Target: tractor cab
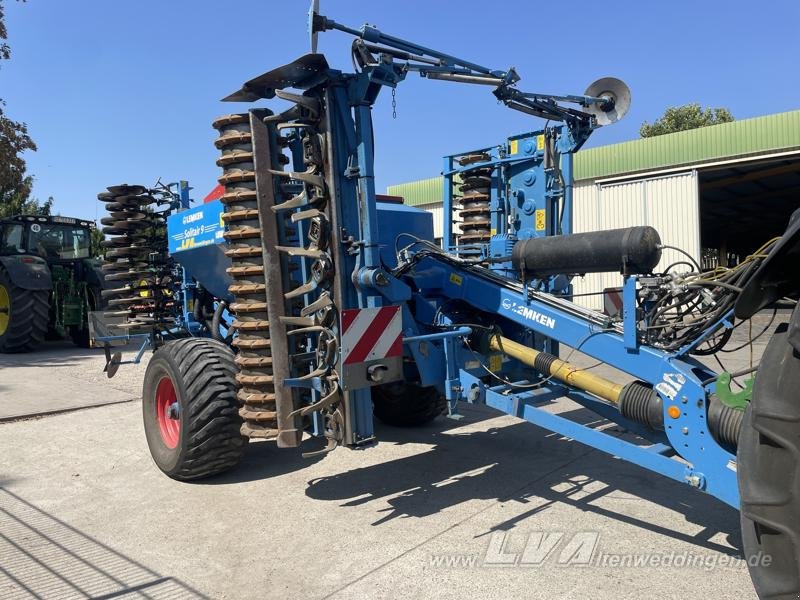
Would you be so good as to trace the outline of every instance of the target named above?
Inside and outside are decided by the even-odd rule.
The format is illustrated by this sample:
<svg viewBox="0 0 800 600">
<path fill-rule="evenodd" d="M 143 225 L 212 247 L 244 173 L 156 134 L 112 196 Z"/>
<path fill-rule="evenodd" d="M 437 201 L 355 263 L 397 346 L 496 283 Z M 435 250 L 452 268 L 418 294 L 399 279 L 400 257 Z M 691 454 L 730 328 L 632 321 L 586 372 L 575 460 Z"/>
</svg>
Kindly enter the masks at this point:
<svg viewBox="0 0 800 600">
<path fill-rule="evenodd" d="M 57 262 L 68 262 L 89 258 L 91 254 L 91 231 L 95 224 L 91 222 L 69 217 L 53 216 L 16 216 L 0 221 L 0 255 L 36 255 L 50 263 Z"/>
</svg>

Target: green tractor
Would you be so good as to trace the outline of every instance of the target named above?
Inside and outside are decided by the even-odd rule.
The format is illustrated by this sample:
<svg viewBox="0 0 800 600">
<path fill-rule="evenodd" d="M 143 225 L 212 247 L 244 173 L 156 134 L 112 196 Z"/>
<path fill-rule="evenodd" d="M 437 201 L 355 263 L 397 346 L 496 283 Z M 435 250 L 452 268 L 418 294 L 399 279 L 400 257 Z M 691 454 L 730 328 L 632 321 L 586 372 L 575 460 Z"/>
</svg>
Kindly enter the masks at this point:
<svg viewBox="0 0 800 600">
<path fill-rule="evenodd" d="M 55 216 L 33 216 L 23 215 L 0 220 L 0 353 L 33 351 L 45 338 L 51 339 L 69 337 L 80 347 L 90 347 L 88 312 L 100 308 L 103 278 L 98 261 L 91 257 L 92 222 L 74 218 Z"/>
</svg>

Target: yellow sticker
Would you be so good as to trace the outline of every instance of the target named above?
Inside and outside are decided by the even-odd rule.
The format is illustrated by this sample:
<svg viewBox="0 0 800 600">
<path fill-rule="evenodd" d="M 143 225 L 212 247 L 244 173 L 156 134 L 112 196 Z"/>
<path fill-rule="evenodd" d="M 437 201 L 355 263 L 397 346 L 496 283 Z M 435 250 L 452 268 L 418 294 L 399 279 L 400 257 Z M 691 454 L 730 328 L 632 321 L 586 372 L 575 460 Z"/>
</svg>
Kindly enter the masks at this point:
<svg viewBox="0 0 800 600">
<path fill-rule="evenodd" d="M 454 273 L 451 273 L 449 278 L 450 282 L 456 285 L 462 285 L 463 281 L 462 277 Z"/>
<path fill-rule="evenodd" d="M 545 145 L 545 137 L 542 133 L 541 135 L 537 136 L 537 149 L 539 150 L 543 150 Z"/>
<path fill-rule="evenodd" d="M 493 372 L 499 372 L 502 368 L 502 355 L 498 354 L 494 354 L 489 356 L 489 369 Z"/>
<path fill-rule="evenodd" d="M 496 228 L 491 228 L 490 231 L 490 235 L 495 236 L 497 232 Z"/>
<path fill-rule="evenodd" d="M 516 140 L 511 140 L 509 144 L 509 153 L 512 154 L 517 154 L 518 152 L 518 140 L 514 139 Z"/>
<path fill-rule="evenodd" d="M 535 211 L 535 229 L 538 231 L 544 231 L 546 228 L 546 209 L 540 209 Z"/>
</svg>

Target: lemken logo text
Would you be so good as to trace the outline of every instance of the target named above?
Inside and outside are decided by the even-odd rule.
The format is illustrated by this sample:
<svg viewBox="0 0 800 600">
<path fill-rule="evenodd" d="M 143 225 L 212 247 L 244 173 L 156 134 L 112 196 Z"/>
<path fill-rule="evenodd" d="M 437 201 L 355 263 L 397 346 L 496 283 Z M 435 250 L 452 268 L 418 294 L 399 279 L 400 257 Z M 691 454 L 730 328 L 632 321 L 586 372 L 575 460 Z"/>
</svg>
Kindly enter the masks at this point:
<svg viewBox="0 0 800 600">
<path fill-rule="evenodd" d="M 186 215 L 182 218 L 182 223 L 185 225 L 197 221 L 202 220 L 204 212 L 200 211 L 192 214 Z"/>
<path fill-rule="evenodd" d="M 539 312 L 527 306 L 518 304 L 505 297 L 502 301 L 502 307 L 530 321 L 535 322 L 548 328 L 554 329 L 556 323 L 555 319 Z"/>
</svg>

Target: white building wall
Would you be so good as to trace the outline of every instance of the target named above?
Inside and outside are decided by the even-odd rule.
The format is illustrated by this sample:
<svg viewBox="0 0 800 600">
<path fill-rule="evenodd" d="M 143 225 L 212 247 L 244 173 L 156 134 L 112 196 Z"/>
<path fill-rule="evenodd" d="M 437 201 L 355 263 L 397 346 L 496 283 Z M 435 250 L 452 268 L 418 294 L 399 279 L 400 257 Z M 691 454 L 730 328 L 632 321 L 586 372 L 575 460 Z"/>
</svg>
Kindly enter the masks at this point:
<svg viewBox="0 0 800 600">
<path fill-rule="evenodd" d="M 419 205 L 414 207 L 430 212 L 433 216 L 433 223 L 434 237 L 438 239 L 443 238 L 443 209 L 441 201 L 436 203 Z"/>
<path fill-rule="evenodd" d="M 664 244 L 675 246 L 686 251 L 699 261 L 700 257 L 698 184 L 696 170 L 659 177 L 601 184 L 590 181 L 579 182 L 575 187 L 573 206 L 573 231 L 576 233 L 642 225 L 650 225 L 658 231 Z M 576 277 L 573 281 L 575 295 L 599 291 L 609 287 L 619 287 L 622 283 L 622 276 L 618 273 L 589 274 L 582 278 Z M 673 250 L 664 250 L 657 270 L 663 270 L 673 262 L 686 259 L 681 254 Z M 576 297 L 576 302 L 587 307 L 603 310 L 603 295 Z"/>
</svg>

